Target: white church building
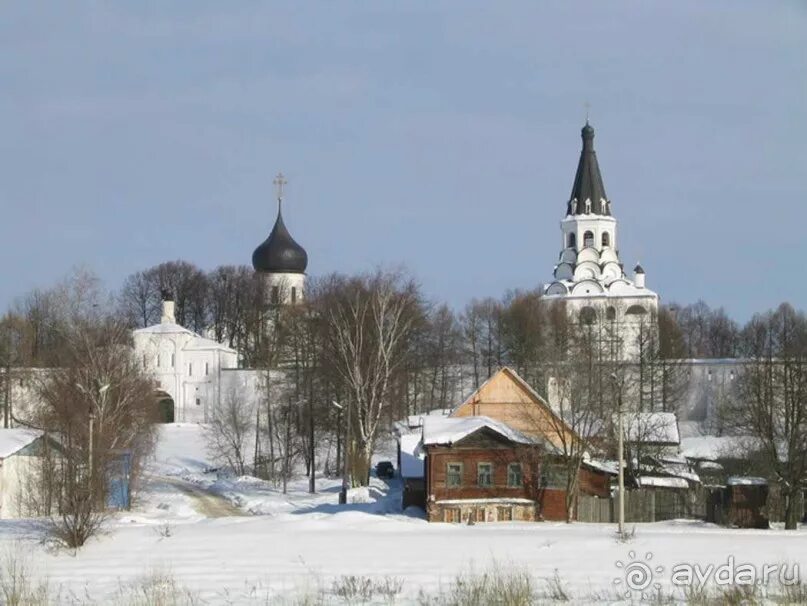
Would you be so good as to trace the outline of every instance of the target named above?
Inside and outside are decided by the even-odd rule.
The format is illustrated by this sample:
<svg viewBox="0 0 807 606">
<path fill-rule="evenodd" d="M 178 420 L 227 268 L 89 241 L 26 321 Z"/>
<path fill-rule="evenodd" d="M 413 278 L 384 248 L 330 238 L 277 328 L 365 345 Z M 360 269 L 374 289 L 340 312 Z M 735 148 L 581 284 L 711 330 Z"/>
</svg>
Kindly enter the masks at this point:
<svg viewBox="0 0 807 606">
<path fill-rule="evenodd" d="M 134 346 L 137 359 L 142 360 L 143 368 L 151 372 L 160 396 L 160 415 L 163 422 L 186 422 L 201 423 L 209 421 L 214 407 L 231 398 L 238 398 L 239 402 L 248 405 L 257 404 L 262 398 L 266 377 L 265 371 L 239 368 L 239 352 L 212 339 L 199 335 L 175 323 L 174 304 L 168 293 L 164 293 L 161 323 L 133 331 Z M 255 250 L 252 257 L 253 267 L 265 283 L 265 301 L 267 305 L 295 304 L 303 300 L 308 257 L 306 251 L 293 238 L 284 223 L 282 213 L 283 187 L 287 182 L 280 173 L 276 179 L 278 210 L 274 226 L 269 235 Z"/>
<path fill-rule="evenodd" d="M 554 271 L 554 280 L 544 289 L 544 302 L 564 301 L 571 317 L 583 325 L 596 325 L 604 336 L 613 342 L 614 356 L 619 359 L 629 359 L 637 355 L 641 328 L 655 328 L 659 296 L 646 286 L 644 269 L 637 264 L 630 279 L 626 274 L 619 254 L 618 223 L 612 212 L 612 205 L 606 194 L 593 142 L 594 130 L 587 121 L 582 130 L 582 148 L 572 190 L 566 206 L 566 214 L 561 223 L 561 250 Z"/>
<path fill-rule="evenodd" d="M 133 331 L 134 346 L 137 359 L 142 361 L 143 368 L 152 373 L 158 390 L 162 398 L 160 402 L 160 415 L 163 422 L 204 422 L 209 418 L 209 407 L 219 402 L 222 385 L 222 370 L 238 368 L 238 355 L 237 351 L 213 340 L 201 336 L 177 324 L 174 317 L 174 302 L 164 295 L 162 319 L 159 324 Z"/>
</svg>

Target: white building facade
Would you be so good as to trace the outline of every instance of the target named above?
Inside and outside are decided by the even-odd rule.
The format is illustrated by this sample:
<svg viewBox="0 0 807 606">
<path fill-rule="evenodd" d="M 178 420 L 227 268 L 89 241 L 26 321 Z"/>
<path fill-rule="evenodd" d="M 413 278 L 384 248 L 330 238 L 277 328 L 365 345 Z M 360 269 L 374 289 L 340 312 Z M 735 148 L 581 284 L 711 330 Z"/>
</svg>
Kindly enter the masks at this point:
<svg viewBox="0 0 807 606">
<path fill-rule="evenodd" d="M 235 350 L 213 340 L 201 336 L 175 323 L 173 301 L 167 300 L 163 303 L 163 312 L 160 324 L 133 331 L 135 354 L 145 370 L 151 373 L 155 381 L 155 387 L 161 395 L 165 396 L 161 402 L 161 420 L 167 422 L 205 422 L 210 418 L 211 407 L 221 402 L 222 374 L 224 370 L 238 368 L 238 354 Z"/>
</svg>

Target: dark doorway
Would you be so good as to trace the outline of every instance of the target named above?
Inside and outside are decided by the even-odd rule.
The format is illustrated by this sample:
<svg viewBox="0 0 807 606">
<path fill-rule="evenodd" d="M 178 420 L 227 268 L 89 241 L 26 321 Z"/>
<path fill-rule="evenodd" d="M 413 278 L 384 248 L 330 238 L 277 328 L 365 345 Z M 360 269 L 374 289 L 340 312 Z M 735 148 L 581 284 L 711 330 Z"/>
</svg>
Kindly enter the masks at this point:
<svg viewBox="0 0 807 606">
<path fill-rule="evenodd" d="M 173 423 L 175 420 L 175 407 L 173 399 L 167 394 L 163 392 L 158 392 L 157 397 L 157 423 Z"/>
</svg>

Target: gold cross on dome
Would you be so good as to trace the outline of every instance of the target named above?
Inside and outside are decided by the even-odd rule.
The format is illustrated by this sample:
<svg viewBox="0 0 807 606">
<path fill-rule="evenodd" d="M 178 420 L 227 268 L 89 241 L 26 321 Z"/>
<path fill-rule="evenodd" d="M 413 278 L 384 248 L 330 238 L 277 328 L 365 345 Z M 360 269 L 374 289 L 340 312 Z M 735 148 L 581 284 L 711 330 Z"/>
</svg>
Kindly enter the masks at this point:
<svg viewBox="0 0 807 606">
<path fill-rule="evenodd" d="M 586 124 L 590 123 L 589 122 L 589 117 L 591 104 L 587 101 L 584 104 L 586 116 Z"/>
<path fill-rule="evenodd" d="M 283 190 L 284 186 L 288 183 L 283 174 L 280 171 L 275 178 L 273 182 L 276 188 L 277 198 L 279 201 L 283 199 Z"/>
</svg>

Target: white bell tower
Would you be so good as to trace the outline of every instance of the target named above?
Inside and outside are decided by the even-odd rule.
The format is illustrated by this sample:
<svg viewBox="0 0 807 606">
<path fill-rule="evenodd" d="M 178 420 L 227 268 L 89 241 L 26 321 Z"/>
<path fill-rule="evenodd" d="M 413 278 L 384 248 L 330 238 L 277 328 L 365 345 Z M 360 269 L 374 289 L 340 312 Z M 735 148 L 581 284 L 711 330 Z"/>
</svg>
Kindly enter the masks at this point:
<svg viewBox="0 0 807 606">
<path fill-rule="evenodd" d="M 554 272 L 554 281 L 546 287 L 543 298 L 547 301 L 565 301 L 571 319 L 586 325 L 597 324 L 602 334 L 615 343 L 613 350 L 616 357 L 629 359 L 638 355 L 638 338 L 648 328 L 655 331 L 657 324 L 658 295 L 645 287 L 645 271 L 637 264 L 633 281 L 626 275 L 619 257 L 617 221 L 612 214 L 611 202 L 606 195 L 593 143 L 594 130 L 587 121 L 582 130 L 582 149 L 571 194 L 567 203 L 566 216 L 561 222 L 561 251 Z"/>
</svg>

